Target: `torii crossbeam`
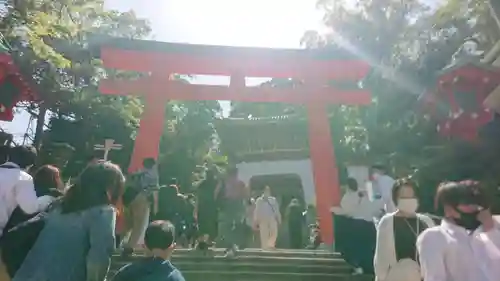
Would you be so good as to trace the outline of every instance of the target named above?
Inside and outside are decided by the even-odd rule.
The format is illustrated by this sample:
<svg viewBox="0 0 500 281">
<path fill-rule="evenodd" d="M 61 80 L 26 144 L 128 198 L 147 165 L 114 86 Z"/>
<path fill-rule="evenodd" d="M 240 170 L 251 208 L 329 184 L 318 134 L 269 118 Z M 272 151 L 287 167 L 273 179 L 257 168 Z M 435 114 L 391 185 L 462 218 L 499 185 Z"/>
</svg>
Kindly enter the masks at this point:
<svg viewBox="0 0 500 281">
<path fill-rule="evenodd" d="M 197 45 L 99 37 L 94 39 L 94 44 L 100 47 L 100 55 L 105 67 L 109 68 L 149 73 L 147 77 L 133 81 L 117 80 L 105 80 L 101 82 L 100 89 L 103 94 L 122 95 L 139 95 L 145 98 L 145 108 L 136 140 L 131 162 L 130 171 L 139 169 L 143 159 L 149 157 L 157 158 L 159 151 L 159 144 L 162 133 L 165 110 L 165 105 L 168 100 L 231 100 L 249 102 L 277 102 L 306 104 L 308 112 L 310 155 L 312 164 L 322 238 L 328 244 L 333 244 L 333 224 L 329 209 L 340 202 L 340 192 L 337 169 L 326 106 L 332 104 L 366 105 L 371 102 L 370 93 L 361 89 L 349 90 L 336 89 L 328 86 L 330 81 L 359 81 L 366 76 L 370 68 L 368 64 L 351 56 L 345 51 L 337 49 L 309 50 L 275 49 Z M 282 89 L 245 86 L 245 77 L 295 78 L 305 82 L 302 87 L 291 89 Z M 189 84 L 169 79 L 172 74 L 213 75 L 231 76 L 230 86 L 198 85 Z"/>
</svg>

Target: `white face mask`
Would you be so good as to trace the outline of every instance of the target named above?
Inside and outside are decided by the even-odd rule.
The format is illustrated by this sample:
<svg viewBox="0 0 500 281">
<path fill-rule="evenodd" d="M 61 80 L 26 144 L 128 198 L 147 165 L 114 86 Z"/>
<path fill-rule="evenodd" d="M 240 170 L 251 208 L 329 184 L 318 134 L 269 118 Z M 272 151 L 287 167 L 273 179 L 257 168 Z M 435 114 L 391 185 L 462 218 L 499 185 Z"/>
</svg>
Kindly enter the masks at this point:
<svg viewBox="0 0 500 281">
<path fill-rule="evenodd" d="M 380 176 L 380 173 L 376 172 L 372 174 L 372 176 L 373 180 L 378 180 Z"/>
<path fill-rule="evenodd" d="M 397 208 L 401 211 L 405 212 L 406 213 L 415 213 L 418 207 L 418 200 L 415 198 L 402 198 L 398 200 Z"/>
</svg>

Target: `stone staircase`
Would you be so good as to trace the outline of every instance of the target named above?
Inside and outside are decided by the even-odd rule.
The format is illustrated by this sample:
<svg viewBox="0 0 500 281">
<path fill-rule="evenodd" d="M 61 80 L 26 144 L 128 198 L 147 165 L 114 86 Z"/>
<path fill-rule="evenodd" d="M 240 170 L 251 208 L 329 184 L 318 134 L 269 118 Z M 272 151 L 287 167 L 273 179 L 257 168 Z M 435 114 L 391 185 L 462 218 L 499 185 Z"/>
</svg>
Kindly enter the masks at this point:
<svg viewBox="0 0 500 281">
<path fill-rule="evenodd" d="M 214 249 L 205 256 L 197 251 L 182 249 L 177 249 L 172 259 L 173 264 L 180 269 L 187 281 L 374 281 L 372 276 L 350 276 L 350 266 L 344 262 L 337 253 L 330 253 L 326 251 L 315 250 L 286 250 L 264 251 L 257 249 L 247 249 L 240 251 L 236 257 L 231 259 L 225 258 L 223 249 Z M 110 271 L 112 277 L 118 268 L 130 262 L 143 257 L 144 253 L 138 253 L 131 257 L 124 259 L 117 255 L 113 257 L 113 262 Z"/>
</svg>

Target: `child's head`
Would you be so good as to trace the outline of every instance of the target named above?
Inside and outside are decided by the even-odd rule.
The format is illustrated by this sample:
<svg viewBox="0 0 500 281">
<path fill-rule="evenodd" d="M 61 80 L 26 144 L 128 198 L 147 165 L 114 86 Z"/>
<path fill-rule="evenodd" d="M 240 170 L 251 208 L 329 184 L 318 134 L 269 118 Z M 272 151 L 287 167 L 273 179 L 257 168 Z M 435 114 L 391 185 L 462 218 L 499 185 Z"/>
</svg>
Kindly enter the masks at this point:
<svg viewBox="0 0 500 281">
<path fill-rule="evenodd" d="M 168 221 L 159 220 L 151 222 L 147 229 L 145 233 L 145 245 L 147 249 L 153 254 L 160 257 L 167 259 L 170 255 L 175 247 L 175 228 L 173 224 Z"/>
</svg>

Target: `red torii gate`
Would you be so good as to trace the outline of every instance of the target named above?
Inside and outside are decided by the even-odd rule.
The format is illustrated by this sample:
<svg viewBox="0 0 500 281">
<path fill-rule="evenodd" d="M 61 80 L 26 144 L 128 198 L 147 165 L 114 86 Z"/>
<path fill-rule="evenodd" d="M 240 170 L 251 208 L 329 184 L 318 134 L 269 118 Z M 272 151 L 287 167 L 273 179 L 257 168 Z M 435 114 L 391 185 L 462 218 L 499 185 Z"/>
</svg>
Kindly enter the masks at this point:
<svg viewBox="0 0 500 281">
<path fill-rule="evenodd" d="M 328 244 L 333 244 L 333 223 L 329 209 L 340 202 L 340 193 L 337 169 L 326 106 L 332 104 L 365 105 L 371 102 L 370 93 L 364 90 L 346 90 L 336 89 L 328 86 L 328 81 L 359 81 L 366 76 L 370 68 L 368 64 L 339 49 L 304 50 L 254 48 L 165 43 L 150 41 L 99 37 L 93 40 L 100 49 L 100 55 L 105 67 L 109 68 L 148 73 L 147 77 L 136 80 L 101 80 L 100 89 L 103 94 L 120 95 L 134 94 L 145 96 L 145 106 L 131 161 L 130 172 L 139 169 L 144 158 L 158 156 L 160 139 L 162 135 L 165 107 L 168 100 L 233 100 L 247 102 L 281 102 L 303 104 L 307 107 L 309 132 L 310 156 L 312 162 L 318 212 L 323 240 Z M 292 89 L 282 89 L 245 86 L 245 77 L 295 78 L 304 81 L 304 86 Z M 230 86 L 225 86 L 188 84 L 170 79 L 173 73 L 181 74 L 230 76 Z"/>
</svg>

